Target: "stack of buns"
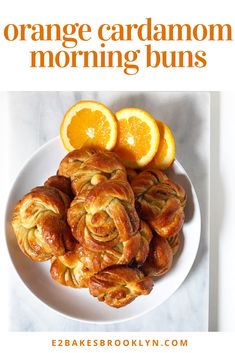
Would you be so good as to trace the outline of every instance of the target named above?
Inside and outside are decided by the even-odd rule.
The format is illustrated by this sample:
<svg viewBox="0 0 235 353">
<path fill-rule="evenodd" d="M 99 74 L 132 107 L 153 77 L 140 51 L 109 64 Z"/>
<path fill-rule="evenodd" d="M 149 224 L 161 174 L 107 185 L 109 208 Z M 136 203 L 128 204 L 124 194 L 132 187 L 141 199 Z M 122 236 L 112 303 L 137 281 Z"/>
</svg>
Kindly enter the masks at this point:
<svg viewBox="0 0 235 353">
<path fill-rule="evenodd" d="M 125 168 L 123 164 L 114 152 L 105 151 L 97 148 L 89 147 L 69 152 L 60 164 L 57 175 L 51 177 L 45 182 L 44 186 L 36 187 L 18 202 L 13 213 L 12 225 L 19 245 L 24 254 L 34 261 L 51 261 L 50 273 L 53 279 L 58 283 L 75 288 L 89 288 L 90 294 L 109 305 L 118 308 L 128 304 L 140 295 L 146 295 L 151 292 L 153 285 L 153 279 L 167 273 L 172 265 L 173 257 L 178 251 L 180 244 L 180 232 L 184 222 L 184 209 L 186 201 L 186 194 L 182 187 L 171 180 L 161 171 L 156 169 L 134 170 Z"/>
</svg>

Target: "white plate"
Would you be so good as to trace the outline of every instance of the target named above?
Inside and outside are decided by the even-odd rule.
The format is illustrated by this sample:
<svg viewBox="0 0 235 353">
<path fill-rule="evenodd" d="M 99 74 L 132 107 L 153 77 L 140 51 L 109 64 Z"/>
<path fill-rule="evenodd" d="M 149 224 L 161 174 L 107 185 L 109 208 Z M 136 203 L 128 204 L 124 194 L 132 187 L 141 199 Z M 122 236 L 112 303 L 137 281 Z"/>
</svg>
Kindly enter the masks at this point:
<svg viewBox="0 0 235 353">
<path fill-rule="evenodd" d="M 6 213 L 6 231 L 7 243 L 11 259 L 21 279 L 34 295 L 50 307 L 59 312 L 67 316 L 87 322 L 104 323 L 110 323 L 119 322 L 134 318 L 143 314 L 155 308 L 171 296 L 184 281 L 191 268 L 197 253 L 200 239 L 201 223 L 199 204 L 194 188 L 189 177 L 179 162 L 175 162 L 169 173 L 175 181 L 180 183 L 185 189 L 188 197 L 186 208 L 186 216 L 185 223 L 183 227 L 183 245 L 181 250 L 174 262 L 173 267 L 169 273 L 161 279 L 157 280 L 151 293 L 147 296 L 141 296 L 127 306 L 119 309 L 109 307 L 105 304 L 100 302 L 89 294 L 88 289 L 74 289 L 60 285 L 51 279 L 49 272 L 50 263 L 35 263 L 28 259 L 20 250 L 17 244 L 10 222 L 14 206 L 20 198 L 34 187 L 42 184 L 50 176 L 56 173 L 59 163 L 66 153 L 59 139 L 59 137 L 50 141 L 33 154 L 29 161 L 25 164 L 15 181 L 9 196 Z"/>
</svg>

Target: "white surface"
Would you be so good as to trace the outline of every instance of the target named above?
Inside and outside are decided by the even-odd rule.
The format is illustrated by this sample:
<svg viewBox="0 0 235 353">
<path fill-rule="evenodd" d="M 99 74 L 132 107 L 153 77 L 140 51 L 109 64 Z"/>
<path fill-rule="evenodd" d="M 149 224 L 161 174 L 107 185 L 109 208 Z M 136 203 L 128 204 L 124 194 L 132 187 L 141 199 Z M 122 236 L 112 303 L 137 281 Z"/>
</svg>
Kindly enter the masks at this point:
<svg viewBox="0 0 235 353">
<path fill-rule="evenodd" d="M 41 300 L 50 307 L 63 314 L 69 317 L 76 318 L 86 322 L 101 323 L 114 323 L 136 318 L 141 315 L 150 311 L 161 304 L 171 296 L 183 282 L 191 268 L 196 256 L 200 240 L 201 226 L 200 210 L 196 194 L 189 178 L 180 163 L 176 161 L 170 171 L 171 177 L 174 181 L 179 182 L 186 191 L 187 197 L 186 215 L 183 230 L 183 238 L 181 251 L 175 259 L 173 266 L 170 272 L 161 279 L 157 280 L 151 293 L 147 296 L 141 296 L 129 305 L 118 310 L 110 307 L 91 296 L 87 289 L 74 289 L 62 286 L 52 280 L 49 272 L 50 266 L 50 262 L 42 263 L 36 263 L 29 260 L 20 250 L 17 243 L 15 235 L 11 226 L 12 213 L 16 203 L 30 190 L 37 185 L 42 185 L 48 177 L 55 174 L 58 169 L 59 164 L 66 154 L 59 137 L 51 140 L 36 152 L 19 173 L 10 193 L 7 210 L 6 225 L 6 236 L 9 252 L 14 265 L 19 275 L 29 289 Z"/>
<path fill-rule="evenodd" d="M 9 117 L 11 124 L 11 132 L 10 139 L 12 148 L 10 152 L 12 180 L 16 175 L 21 166 L 34 150 L 49 139 L 58 134 L 60 122 L 64 113 L 70 105 L 80 99 L 90 98 L 99 100 L 107 104 L 114 111 L 125 106 L 135 106 L 144 108 L 157 117 L 163 119 L 172 127 L 176 137 L 177 145 L 177 157 L 188 173 L 196 189 L 199 199 L 202 215 L 202 236 L 197 258 L 189 275 L 184 283 L 175 294 L 162 305 L 152 312 L 144 316 L 139 320 L 132 320 L 123 324 L 100 326 L 82 324 L 62 317 L 46 308 L 35 299 L 20 282 L 13 269 L 9 266 L 11 308 L 10 313 L 10 330 L 20 330 L 24 331 L 45 330 L 85 330 L 89 331 L 104 330 L 108 331 L 137 330 L 144 331 L 207 330 L 208 316 L 208 255 L 207 238 L 208 192 L 209 142 L 209 104 L 208 93 L 176 93 L 112 92 L 96 93 L 88 92 L 83 94 L 67 92 L 47 93 L 9 93 Z"/>
</svg>

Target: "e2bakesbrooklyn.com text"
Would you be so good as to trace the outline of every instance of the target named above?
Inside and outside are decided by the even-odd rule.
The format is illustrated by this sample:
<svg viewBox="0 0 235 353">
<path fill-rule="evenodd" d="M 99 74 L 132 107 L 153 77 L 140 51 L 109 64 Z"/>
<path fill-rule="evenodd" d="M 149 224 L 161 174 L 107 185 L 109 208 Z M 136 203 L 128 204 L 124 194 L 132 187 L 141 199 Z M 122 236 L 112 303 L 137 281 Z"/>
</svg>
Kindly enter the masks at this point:
<svg viewBox="0 0 235 353">
<path fill-rule="evenodd" d="M 159 347 L 163 346 L 168 347 L 188 347 L 188 340 L 181 338 L 174 339 L 166 339 L 162 340 L 156 339 L 51 339 L 51 347 Z"/>
</svg>

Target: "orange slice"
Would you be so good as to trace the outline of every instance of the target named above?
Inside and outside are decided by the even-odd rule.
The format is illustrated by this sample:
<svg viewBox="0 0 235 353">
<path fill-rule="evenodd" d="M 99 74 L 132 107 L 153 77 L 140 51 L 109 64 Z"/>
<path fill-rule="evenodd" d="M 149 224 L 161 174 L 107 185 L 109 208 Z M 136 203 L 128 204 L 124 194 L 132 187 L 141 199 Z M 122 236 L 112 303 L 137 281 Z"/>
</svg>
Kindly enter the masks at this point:
<svg viewBox="0 0 235 353">
<path fill-rule="evenodd" d="M 83 146 L 98 146 L 105 149 L 110 150 L 115 146 L 117 138 L 117 122 L 113 113 L 104 105 L 95 101 L 80 101 L 70 108 L 66 113 L 63 119 L 60 129 L 60 136 L 65 148 L 69 151 L 80 148 Z"/>
<path fill-rule="evenodd" d="M 168 168 L 173 162 L 175 158 L 176 150 L 175 142 L 174 137 L 170 129 L 166 124 L 161 121 L 157 120 L 157 124 L 159 129 L 160 135 L 160 140 L 157 152 L 150 164 L 149 166 L 154 167 L 156 167 L 163 170 Z"/>
<path fill-rule="evenodd" d="M 156 153 L 158 148 L 160 137 L 159 130 L 155 119 L 148 113 L 143 110 L 136 108 L 125 108 L 118 111 L 116 115 L 118 122 L 118 134 L 117 143 L 115 148 L 115 152 L 119 155 L 124 164 L 128 167 L 135 168 L 139 168 L 143 167 L 149 163 L 152 159 Z"/>
</svg>

